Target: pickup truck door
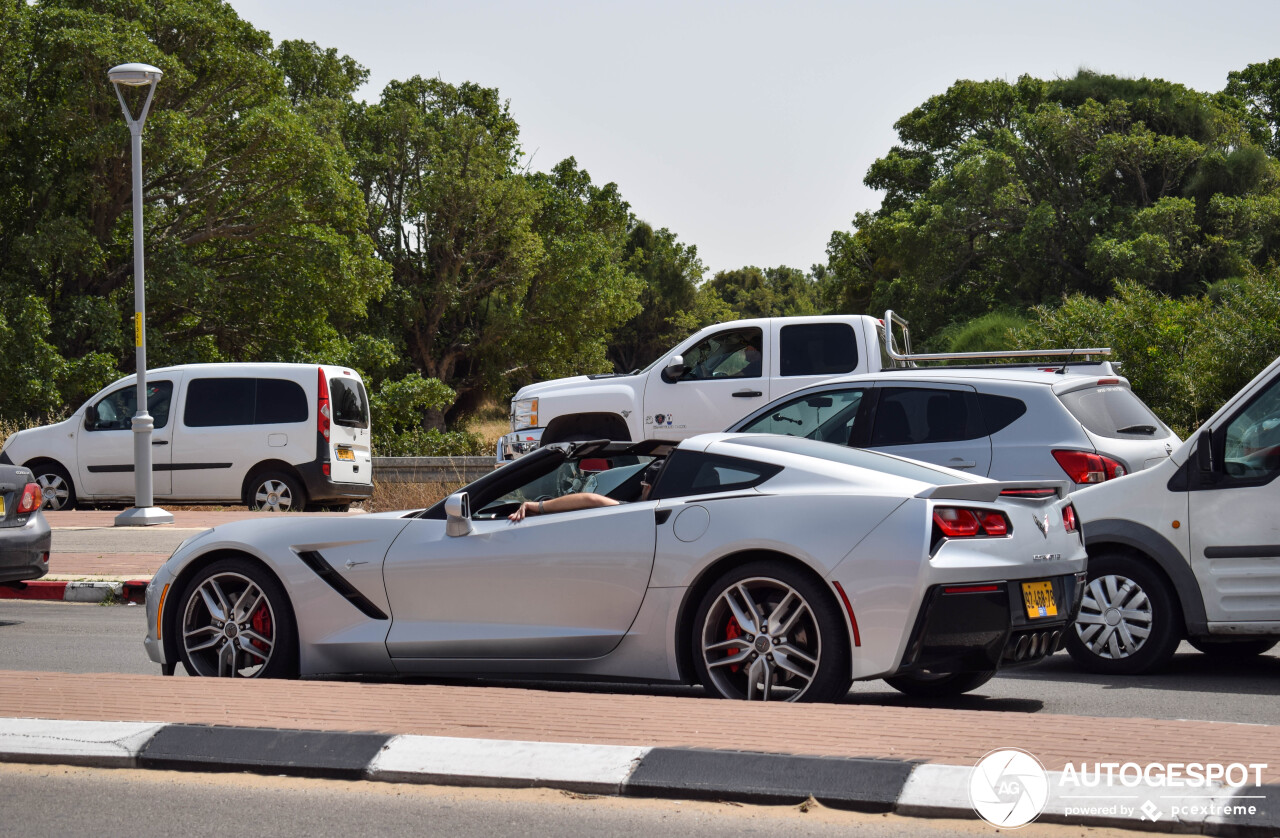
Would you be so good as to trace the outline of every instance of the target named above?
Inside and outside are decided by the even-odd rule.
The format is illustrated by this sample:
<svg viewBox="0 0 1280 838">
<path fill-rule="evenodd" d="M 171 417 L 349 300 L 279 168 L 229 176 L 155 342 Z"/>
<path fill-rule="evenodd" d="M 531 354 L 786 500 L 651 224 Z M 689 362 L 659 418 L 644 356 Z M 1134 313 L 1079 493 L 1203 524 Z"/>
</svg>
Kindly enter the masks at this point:
<svg viewBox="0 0 1280 838">
<path fill-rule="evenodd" d="M 771 385 L 770 398 L 774 399 L 840 375 L 867 371 L 865 347 L 860 345 L 858 332 L 851 323 L 843 322 L 807 322 L 793 318 L 777 318 L 770 321 L 771 344 L 777 351 L 770 354 L 769 372 Z"/>
<path fill-rule="evenodd" d="M 1194 483 L 1188 494 L 1191 564 L 1203 592 L 1207 618 L 1211 622 L 1255 622 L 1280 621 L 1280 518 L 1276 513 L 1280 508 L 1280 375 L 1276 376 L 1219 428 L 1213 429 L 1216 471 Z"/>
<path fill-rule="evenodd" d="M 684 373 L 678 378 L 672 378 L 660 364 L 649 372 L 645 384 L 643 425 L 645 438 L 680 440 L 702 433 L 723 431 L 739 419 L 770 401 L 770 380 L 765 374 L 772 351 L 772 336 L 761 326 L 735 326 L 708 335 L 682 352 L 685 364 Z"/>
</svg>

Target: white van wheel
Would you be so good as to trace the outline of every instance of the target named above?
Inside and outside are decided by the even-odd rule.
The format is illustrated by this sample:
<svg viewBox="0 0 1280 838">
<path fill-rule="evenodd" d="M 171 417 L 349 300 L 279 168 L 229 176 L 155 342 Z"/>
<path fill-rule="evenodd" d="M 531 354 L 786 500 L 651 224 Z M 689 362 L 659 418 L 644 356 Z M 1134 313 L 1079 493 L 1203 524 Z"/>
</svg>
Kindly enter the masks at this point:
<svg viewBox="0 0 1280 838">
<path fill-rule="evenodd" d="M 248 505 L 251 510 L 277 512 L 302 511 L 305 507 L 305 494 L 295 478 L 281 473 L 264 473 L 253 480 L 247 497 Z"/>
</svg>

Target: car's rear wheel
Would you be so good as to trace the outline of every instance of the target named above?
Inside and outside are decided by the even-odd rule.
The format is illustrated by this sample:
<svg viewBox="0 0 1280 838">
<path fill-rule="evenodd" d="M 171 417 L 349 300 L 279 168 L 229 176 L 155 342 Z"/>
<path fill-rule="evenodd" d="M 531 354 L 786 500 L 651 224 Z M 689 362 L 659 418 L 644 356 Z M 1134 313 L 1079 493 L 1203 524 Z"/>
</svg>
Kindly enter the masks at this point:
<svg viewBox="0 0 1280 838">
<path fill-rule="evenodd" d="M 971 672 L 941 672 L 921 671 L 892 676 L 884 679 L 893 688 L 907 695 L 923 698 L 941 698 L 957 696 L 974 690 L 986 683 L 995 675 L 995 669 Z"/>
<path fill-rule="evenodd" d="M 307 507 L 305 493 L 298 481 L 290 475 L 277 472 L 268 472 L 257 476 L 251 483 L 247 498 L 247 504 L 251 510 L 279 512 L 302 511 Z"/>
<path fill-rule="evenodd" d="M 1275 646 L 1280 640 L 1276 638 L 1257 638 L 1245 640 L 1220 640 L 1188 639 L 1189 644 L 1198 651 L 1224 663 L 1244 662 L 1267 652 Z"/>
<path fill-rule="evenodd" d="M 769 701 L 834 701 L 847 693 L 851 682 L 848 630 L 836 603 L 820 583 L 793 567 L 776 562 L 756 561 L 735 568 L 716 580 L 704 595 L 695 614 L 693 658 L 698 679 L 711 695 L 726 698 Z"/>
<path fill-rule="evenodd" d="M 1183 637 L 1183 621 L 1174 593 L 1164 576 L 1147 562 L 1126 553 L 1104 553 L 1090 558 L 1086 588 L 1074 629 L 1067 632 L 1066 647 L 1073 659 L 1084 668 L 1103 674 L 1137 674 L 1156 668 L 1168 662 Z"/>
<path fill-rule="evenodd" d="M 57 464 L 47 463 L 32 467 L 34 481 L 40 486 L 43 499 L 42 509 L 52 511 L 70 510 L 76 507 L 76 494 L 73 482 L 66 470 Z"/>
<path fill-rule="evenodd" d="M 181 659 L 189 674 L 210 677 L 290 677 L 297 674 L 297 635 L 293 615 L 284 590 L 274 576 L 250 560 L 233 558 L 217 561 L 200 572 L 187 587 L 183 595 L 179 622 Z"/>
</svg>

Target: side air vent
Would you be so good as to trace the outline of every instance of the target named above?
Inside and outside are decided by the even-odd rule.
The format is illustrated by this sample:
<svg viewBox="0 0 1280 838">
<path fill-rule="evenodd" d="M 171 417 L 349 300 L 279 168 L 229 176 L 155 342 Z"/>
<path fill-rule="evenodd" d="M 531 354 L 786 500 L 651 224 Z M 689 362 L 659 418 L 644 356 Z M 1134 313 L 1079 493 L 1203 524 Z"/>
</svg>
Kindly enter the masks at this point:
<svg viewBox="0 0 1280 838">
<path fill-rule="evenodd" d="M 297 554 L 299 558 L 327 584 L 356 607 L 363 614 L 373 619 L 387 620 L 388 616 L 354 587 L 328 563 L 318 551 L 304 551 Z"/>
</svg>

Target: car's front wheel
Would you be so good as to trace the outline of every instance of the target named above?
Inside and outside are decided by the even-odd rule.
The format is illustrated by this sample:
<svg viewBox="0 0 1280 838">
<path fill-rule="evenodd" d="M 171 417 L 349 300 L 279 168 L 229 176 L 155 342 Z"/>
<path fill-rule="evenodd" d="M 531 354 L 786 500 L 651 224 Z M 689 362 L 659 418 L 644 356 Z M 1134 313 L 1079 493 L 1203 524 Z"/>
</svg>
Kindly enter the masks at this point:
<svg viewBox="0 0 1280 838">
<path fill-rule="evenodd" d="M 32 467 L 34 481 L 40 486 L 43 499 L 42 509 L 50 511 L 58 511 L 74 509 L 76 505 L 76 494 L 73 482 L 65 469 L 55 463 L 46 463 Z"/>
<path fill-rule="evenodd" d="M 820 583 L 790 565 L 758 560 L 740 566 L 717 578 L 703 597 L 695 614 L 693 655 L 697 677 L 711 695 L 726 698 L 769 701 L 834 701 L 847 693 L 851 682 L 848 629 L 838 607 Z"/>
<path fill-rule="evenodd" d="M 939 698 L 952 697 L 969 692 L 988 682 L 996 674 L 994 669 L 972 672 L 949 672 L 937 673 L 929 671 L 914 672 L 892 676 L 884 679 L 893 688 L 909 696 L 924 698 Z"/>
<path fill-rule="evenodd" d="M 1126 553 L 1109 552 L 1090 557 L 1086 589 L 1074 629 L 1067 632 L 1066 647 L 1072 658 L 1085 669 L 1104 674 L 1139 674 L 1168 663 L 1184 634 L 1182 616 L 1174 593 L 1165 577 L 1149 563 Z"/>
<path fill-rule="evenodd" d="M 232 558 L 216 561 L 194 577 L 183 593 L 179 620 L 181 659 L 189 674 L 210 677 L 290 677 L 297 674 L 297 633 L 292 612 L 284 590 L 276 578 L 260 566 L 246 559 Z"/>
</svg>

